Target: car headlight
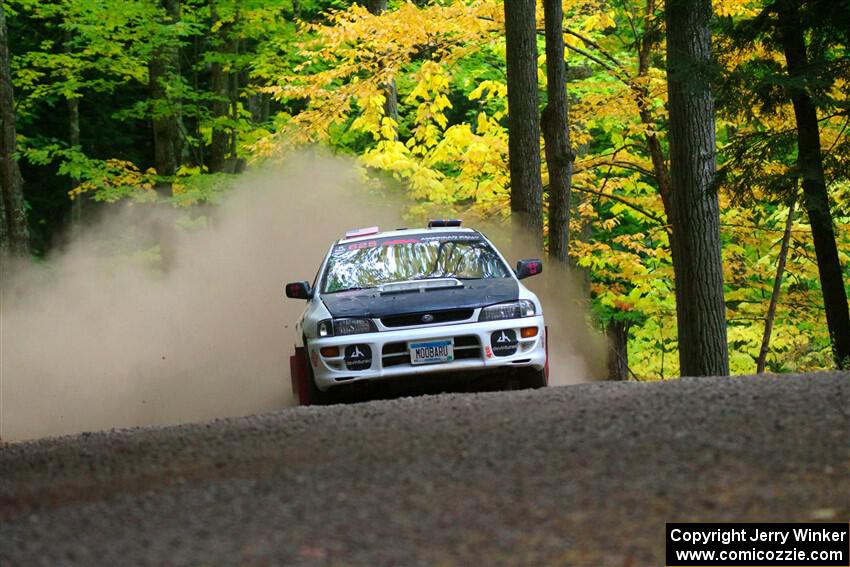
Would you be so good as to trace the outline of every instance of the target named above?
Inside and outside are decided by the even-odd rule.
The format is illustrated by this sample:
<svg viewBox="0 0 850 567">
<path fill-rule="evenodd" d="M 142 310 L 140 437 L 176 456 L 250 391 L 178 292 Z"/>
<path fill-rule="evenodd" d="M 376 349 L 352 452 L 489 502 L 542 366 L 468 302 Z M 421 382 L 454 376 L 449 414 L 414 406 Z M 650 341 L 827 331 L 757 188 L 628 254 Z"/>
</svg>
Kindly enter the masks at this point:
<svg viewBox="0 0 850 567">
<path fill-rule="evenodd" d="M 370 319 L 361 319 L 351 318 L 349 319 L 334 319 L 333 324 L 334 334 L 338 336 L 343 335 L 348 335 L 372 332 L 377 330 Z"/>
<path fill-rule="evenodd" d="M 317 335 L 321 338 L 332 336 L 340 336 L 367 333 L 370 332 L 377 332 L 377 328 L 370 319 L 360 318 L 347 318 L 343 319 L 326 319 L 319 322 L 317 326 Z"/>
<path fill-rule="evenodd" d="M 537 313 L 534 303 L 529 300 L 520 300 L 515 302 L 503 303 L 494 305 L 483 308 L 479 316 L 479 321 L 489 321 L 527 317 L 533 316 Z"/>
<path fill-rule="evenodd" d="M 370 319 L 352 318 L 347 318 L 345 319 L 333 319 L 333 331 L 334 335 L 338 336 L 358 334 L 373 332 L 378 331 L 374 324 Z"/>
</svg>

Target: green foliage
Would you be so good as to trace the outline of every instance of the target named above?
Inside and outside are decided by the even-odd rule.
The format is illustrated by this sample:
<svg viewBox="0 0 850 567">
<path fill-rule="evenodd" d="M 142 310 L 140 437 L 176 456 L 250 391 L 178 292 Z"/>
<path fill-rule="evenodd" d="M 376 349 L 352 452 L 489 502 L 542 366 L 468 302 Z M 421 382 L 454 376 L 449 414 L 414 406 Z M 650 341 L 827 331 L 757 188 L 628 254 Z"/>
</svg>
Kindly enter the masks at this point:
<svg viewBox="0 0 850 567">
<path fill-rule="evenodd" d="M 218 135 L 226 134 L 228 158 L 267 159 L 298 145 L 318 143 L 357 156 L 365 175 L 395 180 L 417 204 L 416 211 L 453 210 L 468 218 L 506 219 L 509 213 L 503 11 L 501 1 L 391 2 L 388 12 L 374 17 L 359 2 L 303 0 L 296 20 L 292 0 L 183 0 L 178 20 L 172 19 L 161 2 L 86 0 L 3 0 L 9 17 L 21 150 L 33 223 L 41 227 L 42 252 L 67 215 L 74 197 L 108 203 L 124 200 L 157 201 L 157 183 L 172 182 L 171 204 L 179 208 L 218 202 L 231 188 L 233 175 L 210 171 L 210 153 Z M 667 153 L 663 6 L 638 0 L 613 3 L 573 0 L 565 4 L 571 107 L 571 137 L 576 150 L 570 253 L 576 268 L 585 274 L 595 323 L 601 328 L 611 319 L 629 323 L 629 355 L 633 371 L 644 380 L 677 376 L 675 299 L 666 212 L 660 192 L 665 177 L 652 152 Z M 787 100 L 782 61 L 756 16 L 770 3 L 730 0 L 717 4 L 719 186 L 731 362 L 733 373 L 754 371 L 790 196 L 796 193 L 794 118 Z M 817 57 L 807 82 L 821 107 L 825 160 L 842 263 L 850 267 L 850 128 L 848 121 L 847 15 L 835 1 L 807 1 L 806 22 Z M 797 216 L 767 365 L 773 372 L 823 368 L 831 365 L 810 231 L 805 218 Z M 151 121 L 166 118 L 179 119 L 179 166 L 174 176 L 156 175 Z M 152 96 L 151 65 L 165 53 L 176 53 L 180 64 L 158 79 L 163 96 Z M 80 144 L 70 143 L 68 101 L 78 102 L 80 118 Z M 398 120 L 388 117 L 384 108 L 389 80 L 396 85 Z M 545 60 L 541 56 L 539 77 L 545 83 Z"/>
</svg>

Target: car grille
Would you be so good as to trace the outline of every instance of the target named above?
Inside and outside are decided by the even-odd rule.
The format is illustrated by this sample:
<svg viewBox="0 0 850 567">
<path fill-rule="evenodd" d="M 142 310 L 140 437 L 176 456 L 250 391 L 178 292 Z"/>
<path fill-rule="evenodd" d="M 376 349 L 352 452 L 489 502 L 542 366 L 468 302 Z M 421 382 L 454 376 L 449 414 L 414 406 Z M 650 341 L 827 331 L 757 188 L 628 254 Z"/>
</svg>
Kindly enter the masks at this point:
<svg viewBox="0 0 850 567">
<path fill-rule="evenodd" d="M 382 365 L 384 368 L 402 365 L 410 365 L 410 356 L 407 342 L 395 342 L 385 344 L 382 349 Z M 477 336 L 472 335 L 464 336 L 454 337 L 454 360 L 471 359 L 477 359 L 481 358 L 481 346 Z"/>
<path fill-rule="evenodd" d="M 452 309 L 439 311 L 413 313 L 389 316 L 381 319 L 381 323 L 386 327 L 401 327 L 461 321 L 467 320 L 473 316 L 474 309 Z M 425 323 L 422 319 L 424 315 L 431 315 L 433 319 Z"/>
</svg>

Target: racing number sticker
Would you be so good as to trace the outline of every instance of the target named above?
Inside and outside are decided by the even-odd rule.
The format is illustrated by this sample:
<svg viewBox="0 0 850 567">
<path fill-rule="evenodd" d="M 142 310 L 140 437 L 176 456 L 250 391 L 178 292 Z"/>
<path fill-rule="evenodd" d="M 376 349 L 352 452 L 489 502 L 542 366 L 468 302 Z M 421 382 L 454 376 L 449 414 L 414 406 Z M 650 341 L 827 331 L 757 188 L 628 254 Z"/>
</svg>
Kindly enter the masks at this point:
<svg viewBox="0 0 850 567">
<path fill-rule="evenodd" d="M 373 240 L 369 240 L 371 241 L 366 241 L 353 243 L 348 245 L 347 248 L 350 251 L 367 248 L 372 248 L 377 246 L 377 241 Z"/>
</svg>

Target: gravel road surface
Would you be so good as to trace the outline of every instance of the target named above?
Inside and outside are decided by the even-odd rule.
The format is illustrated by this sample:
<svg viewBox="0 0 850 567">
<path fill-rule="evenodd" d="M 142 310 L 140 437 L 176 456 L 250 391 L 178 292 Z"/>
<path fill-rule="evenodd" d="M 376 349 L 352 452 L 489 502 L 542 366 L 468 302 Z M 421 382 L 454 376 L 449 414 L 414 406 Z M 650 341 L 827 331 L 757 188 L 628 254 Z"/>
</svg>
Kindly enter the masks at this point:
<svg viewBox="0 0 850 567">
<path fill-rule="evenodd" d="M 850 521 L 850 373 L 822 373 L 813 375 L 688 379 L 659 383 L 600 383 L 515 392 L 426 396 L 329 407 L 294 408 L 256 416 L 174 427 L 129 429 L 6 445 L 0 448 L 0 565 L 161 565 L 264 564 L 325 565 L 564 565 L 663 566 L 665 521 Z"/>
</svg>

